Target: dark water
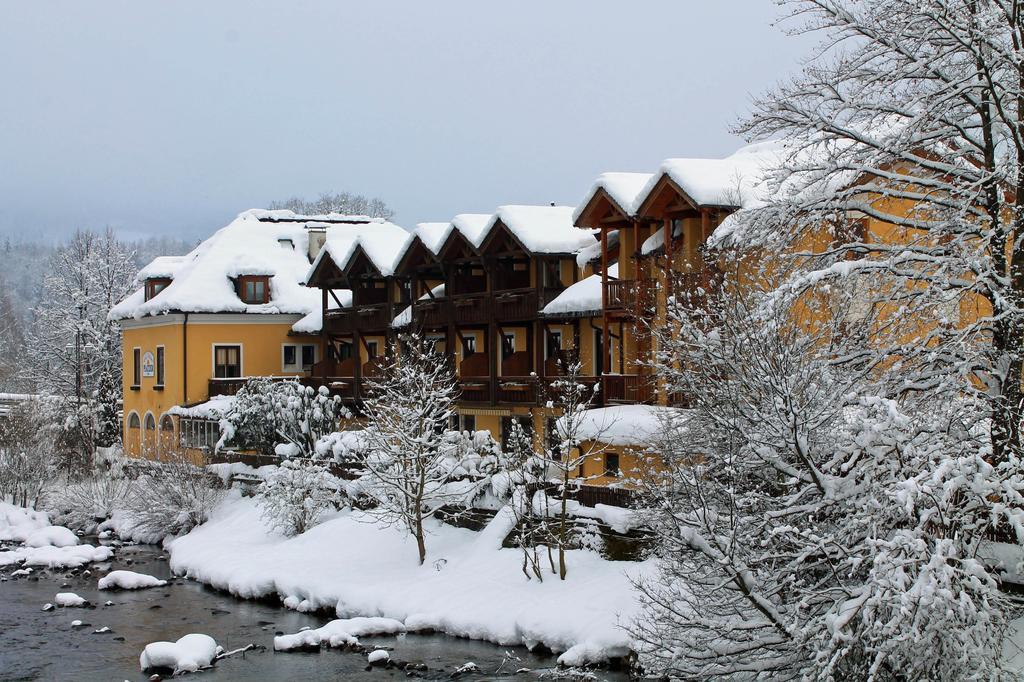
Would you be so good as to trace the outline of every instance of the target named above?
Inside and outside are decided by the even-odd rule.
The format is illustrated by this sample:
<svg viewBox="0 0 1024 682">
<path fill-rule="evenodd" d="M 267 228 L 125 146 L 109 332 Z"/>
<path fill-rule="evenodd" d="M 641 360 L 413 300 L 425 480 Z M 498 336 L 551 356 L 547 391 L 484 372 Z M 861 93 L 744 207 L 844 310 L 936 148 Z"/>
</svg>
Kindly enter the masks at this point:
<svg viewBox="0 0 1024 682">
<path fill-rule="evenodd" d="M 407 679 L 407 672 L 395 669 L 366 670 L 366 654 L 326 648 L 317 653 L 273 652 L 273 635 L 323 625 L 329 618 L 291 611 L 269 603 L 239 600 L 191 581 L 175 580 L 166 587 L 131 591 L 97 591 L 96 580 L 109 569 L 124 568 L 170 580 L 170 571 L 158 548 L 143 545 L 118 548 L 113 563 L 88 566 L 90 576 L 38 569 L 31 578 L 12 578 L 0 583 L 0 680 L 147 680 L 139 667 L 139 656 L 147 643 L 175 639 L 192 632 L 208 634 L 228 651 L 253 643 L 267 648 L 220 660 L 212 670 L 201 672 L 202 678 L 217 682 L 233 680 L 374 680 Z M 534 654 L 524 648 L 502 647 L 441 635 L 409 635 L 394 637 L 364 637 L 363 645 L 390 647 L 393 660 L 425 664 L 429 669 L 416 674 L 422 679 L 449 679 L 456 669 L 468 661 L 476 662 L 481 672 L 459 676 L 460 680 L 486 680 L 513 676 L 517 679 L 557 679 L 554 657 Z M 72 591 L 90 601 L 96 608 L 40 609 L 60 591 Z M 594 680 L 627 680 L 625 674 L 597 671 Z M 71 628 L 75 619 L 88 623 L 88 627 Z M 93 634 L 104 625 L 113 632 Z M 515 675 L 523 667 L 530 671 Z M 11 568 L 0 574 L 9 577 Z M 109 599 L 114 605 L 102 606 Z"/>
</svg>

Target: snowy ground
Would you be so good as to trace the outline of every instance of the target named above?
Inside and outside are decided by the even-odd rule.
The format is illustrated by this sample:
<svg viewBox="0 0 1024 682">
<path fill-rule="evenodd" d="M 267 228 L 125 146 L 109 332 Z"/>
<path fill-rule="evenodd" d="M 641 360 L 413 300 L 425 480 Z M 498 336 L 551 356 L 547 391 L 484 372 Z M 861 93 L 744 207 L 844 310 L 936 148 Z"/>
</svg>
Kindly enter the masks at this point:
<svg viewBox="0 0 1024 682">
<path fill-rule="evenodd" d="M 0 566 L 20 565 L 24 567 L 40 566 L 54 568 L 68 568 L 109 559 L 112 554 L 111 548 L 80 543 L 75 533 L 64 527 L 50 525 L 47 514 L 22 508 L 0 501 L 0 543 L 21 543 L 23 545 L 0 551 Z"/>
<path fill-rule="evenodd" d="M 344 513 L 293 539 L 267 533 L 254 502 L 235 493 L 220 507 L 209 522 L 169 544 L 172 570 L 247 599 L 277 594 L 287 606 L 301 610 L 334 609 L 339 618 L 370 616 L 397 619 L 409 630 L 431 629 L 453 635 L 504 644 L 542 645 L 562 654 L 560 663 L 579 665 L 628 654 L 631 642 L 620 626 L 637 614 L 637 602 L 628 577 L 651 570 L 651 563 L 608 562 L 591 551 L 572 551 L 568 557 L 569 575 L 566 583 L 547 575 L 543 583 L 527 580 L 521 570 L 521 554 L 500 546 L 511 525 L 502 513 L 480 533 L 434 523 L 428 542 L 428 557 L 424 567 L 417 564 L 415 543 L 396 529 L 382 528 L 360 512 Z"/>
</svg>

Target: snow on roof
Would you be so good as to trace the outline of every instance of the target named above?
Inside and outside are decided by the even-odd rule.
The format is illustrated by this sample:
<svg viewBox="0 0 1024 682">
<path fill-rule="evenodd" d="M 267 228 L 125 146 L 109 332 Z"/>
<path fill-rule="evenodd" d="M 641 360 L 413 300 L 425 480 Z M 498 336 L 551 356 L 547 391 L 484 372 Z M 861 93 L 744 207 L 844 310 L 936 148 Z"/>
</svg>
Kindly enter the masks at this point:
<svg viewBox="0 0 1024 682">
<path fill-rule="evenodd" d="M 766 141 L 745 146 L 724 159 L 672 158 L 664 161 L 656 174 L 651 177 L 636 199 L 637 208 L 646 200 L 660 179 L 666 175 L 674 182 L 699 206 L 723 206 L 739 208 L 748 207 L 764 200 L 763 194 L 766 176 L 778 163 L 783 152 L 782 143 L 775 141 Z"/>
<path fill-rule="evenodd" d="M 475 241 L 471 240 L 478 249 L 500 220 L 531 253 L 575 253 L 584 248 L 591 246 L 597 241 L 592 231 L 575 227 L 573 220 L 574 207 L 564 206 L 536 206 L 508 205 L 499 207 Z"/>
<path fill-rule="evenodd" d="M 582 249 L 577 254 L 576 259 L 577 265 L 582 269 L 592 262 L 599 260 L 602 254 L 602 246 L 599 239 L 596 243 Z M 610 253 L 619 243 L 619 230 L 610 230 L 607 236 L 607 245 Z"/>
<path fill-rule="evenodd" d="M 252 217 L 264 222 L 299 222 L 311 224 L 315 223 L 336 224 L 354 224 L 367 223 L 379 220 L 367 215 L 330 213 L 331 214 L 298 214 L 288 209 L 250 209 L 241 214 Z"/>
<path fill-rule="evenodd" d="M 411 324 L 412 320 L 412 306 L 410 305 L 401 311 L 394 319 L 391 324 L 391 328 L 403 328 Z M 444 294 L 445 284 L 440 284 L 431 289 L 430 294 L 424 294 L 417 300 L 425 300 L 429 298 L 440 296 Z"/>
<path fill-rule="evenodd" d="M 642 243 L 640 251 L 641 255 L 646 256 L 664 247 L 665 243 L 664 234 L 664 228 L 662 225 Z M 677 225 L 673 231 L 673 240 L 682 234 L 682 227 Z"/>
<path fill-rule="evenodd" d="M 225 396 L 214 396 L 204 402 L 189 407 L 181 406 L 174 406 L 168 410 L 168 414 L 185 418 L 204 419 L 219 419 L 228 413 L 234 405 L 235 400 L 235 396 Z"/>
<path fill-rule="evenodd" d="M 614 446 L 652 446 L 667 421 L 685 418 L 689 411 L 679 408 L 645 405 L 619 405 L 587 410 L 578 431 L 580 438 L 584 440 L 594 440 Z"/>
<path fill-rule="evenodd" d="M 322 305 L 318 305 L 308 314 L 292 325 L 292 331 L 298 334 L 317 334 L 321 332 L 323 327 L 323 314 Z M 328 298 L 328 310 L 351 307 L 352 303 L 352 290 L 342 289 L 333 291 L 341 303 L 340 307 L 331 295 Z"/>
<path fill-rule="evenodd" d="M 319 293 L 302 285 L 308 266 L 308 223 L 302 222 L 292 212 L 286 212 L 297 219 L 268 221 L 260 218 L 267 211 L 251 210 L 243 213 L 204 241 L 191 252 L 178 259 L 158 259 L 144 269 L 144 273 L 173 271 L 171 283 L 147 302 L 143 289 L 137 290 L 111 309 L 110 319 L 139 318 L 171 312 L 234 312 L 268 314 L 280 313 L 305 315 L 320 305 Z M 233 279 L 243 275 L 270 275 L 270 301 L 264 304 L 246 304 L 238 296 Z M 329 231 L 351 226 L 338 224 L 329 226 Z"/>
<path fill-rule="evenodd" d="M 451 224 L 453 228 L 459 230 L 466 238 L 471 243 L 475 246 L 479 246 L 482 242 L 485 231 L 490 227 L 493 216 L 492 214 L 458 214 L 452 219 Z M 441 244 L 437 246 L 440 248 Z"/>
<path fill-rule="evenodd" d="M 451 222 L 425 222 L 417 224 L 414 234 L 419 237 L 426 247 L 435 255 L 439 253 L 441 247 L 454 227 Z"/>
<path fill-rule="evenodd" d="M 349 225 L 336 225 L 327 230 L 325 243 L 302 281 L 307 281 L 319 265 L 325 254 L 329 255 L 339 269 L 344 269 L 359 247 L 384 277 L 392 275 L 399 261 L 413 240 L 413 234 L 401 227 L 389 222 L 378 220 L 370 223 Z"/>
<path fill-rule="evenodd" d="M 145 280 L 153 278 L 173 278 L 177 271 L 185 264 L 189 261 L 189 256 L 159 256 L 155 258 L 138 272 L 135 280 L 137 284 L 142 284 Z"/>
<path fill-rule="evenodd" d="M 575 283 L 568 287 L 544 307 L 541 313 L 546 316 L 577 315 L 588 313 L 600 313 L 602 309 L 602 275 L 594 274 Z M 618 276 L 618 264 L 609 266 L 608 272 L 609 276 L 614 278 Z"/>
<path fill-rule="evenodd" d="M 621 211 L 628 217 L 634 216 L 639 205 L 638 199 L 643 191 L 654 175 L 647 173 L 607 172 L 598 176 L 588 193 L 573 213 L 573 222 L 578 221 L 584 208 L 592 201 L 599 191 L 604 190 Z"/>
</svg>

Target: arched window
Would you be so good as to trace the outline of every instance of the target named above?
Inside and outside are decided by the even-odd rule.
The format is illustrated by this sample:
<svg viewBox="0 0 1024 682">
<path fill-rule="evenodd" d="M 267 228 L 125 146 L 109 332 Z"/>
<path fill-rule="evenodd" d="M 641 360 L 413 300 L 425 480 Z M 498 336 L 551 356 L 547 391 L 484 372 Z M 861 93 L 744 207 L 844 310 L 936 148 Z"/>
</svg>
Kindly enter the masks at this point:
<svg viewBox="0 0 1024 682">
<path fill-rule="evenodd" d="M 140 429 L 141 425 L 140 419 L 138 414 L 134 412 L 130 412 L 128 419 L 128 429 Z"/>
<path fill-rule="evenodd" d="M 156 421 L 154 415 L 151 413 L 147 413 L 145 416 L 145 429 L 148 431 L 156 429 Z"/>
<path fill-rule="evenodd" d="M 161 417 L 160 424 L 160 430 L 163 432 L 174 432 L 174 425 L 173 420 L 171 416 L 166 414 Z"/>
</svg>

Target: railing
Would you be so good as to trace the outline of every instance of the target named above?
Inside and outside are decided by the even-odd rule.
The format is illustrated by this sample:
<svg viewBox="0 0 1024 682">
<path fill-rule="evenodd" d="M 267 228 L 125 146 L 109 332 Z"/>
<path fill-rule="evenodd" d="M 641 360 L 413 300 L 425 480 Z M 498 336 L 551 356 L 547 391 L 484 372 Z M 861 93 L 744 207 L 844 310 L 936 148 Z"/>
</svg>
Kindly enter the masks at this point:
<svg viewBox="0 0 1024 682">
<path fill-rule="evenodd" d="M 606 294 L 607 308 L 612 310 L 641 311 L 649 306 L 652 302 L 651 294 L 653 290 L 652 282 L 645 280 L 623 280 L 616 279 L 607 281 Z"/>
<path fill-rule="evenodd" d="M 468 403 L 490 403 L 490 379 L 485 377 L 471 377 L 460 380 L 459 385 L 461 394 L 460 401 Z"/>
<path fill-rule="evenodd" d="M 356 329 L 357 319 L 351 308 L 342 309 L 328 310 L 324 320 L 324 330 L 330 334 L 350 334 Z"/>
<path fill-rule="evenodd" d="M 210 378 L 208 381 L 208 390 L 207 395 L 211 397 L 219 395 L 228 396 L 236 395 L 246 383 L 249 377 L 239 377 L 237 378 Z"/>
<path fill-rule="evenodd" d="M 501 403 L 525 404 L 534 405 L 538 402 L 537 383 L 536 378 L 528 376 L 520 377 L 503 377 L 499 379 L 496 395 L 496 402 Z"/>
<path fill-rule="evenodd" d="M 430 328 L 443 327 L 448 324 L 450 313 L 450 309 L 448 299 L 444 298 L 436 299 L 425 299 L 417 301 L 414 305 L 413 310 L 413 322 L 416 327 L 425 327 Z"/>
<path fill-rule="evenodd" d="M 494 307 L 495 317 L 500 320 L 527 320 L 536 317 L 538 312 L 538 298 L 536 289 L 521 289 L 514 291 L 498 292 L 494 294 Z"/>
<path fill-rule="evenodd" d="M 456 296 L 451 299 L 452 318 L 456 324 L 466 324 L 485 323 L 489 321 L 490 315 L 489 296 L 485 294 Z"/>
<path fill-rule="evenodd" d="M 386 329 L 390 327 L 392 320 L 389 310 L 389 306 L 385 303 L 366 306 L 361 306 L 355 309 L 354 315 L 360 330 L 377 330 Z"/>
<path fill-rule="evenodd" d="M 603 398 L 605 403 L 652 403 L 654 396 L 653 388 L 648 377 L 634 375 L 606 374 L 601 377 Z"/>
</svg>

